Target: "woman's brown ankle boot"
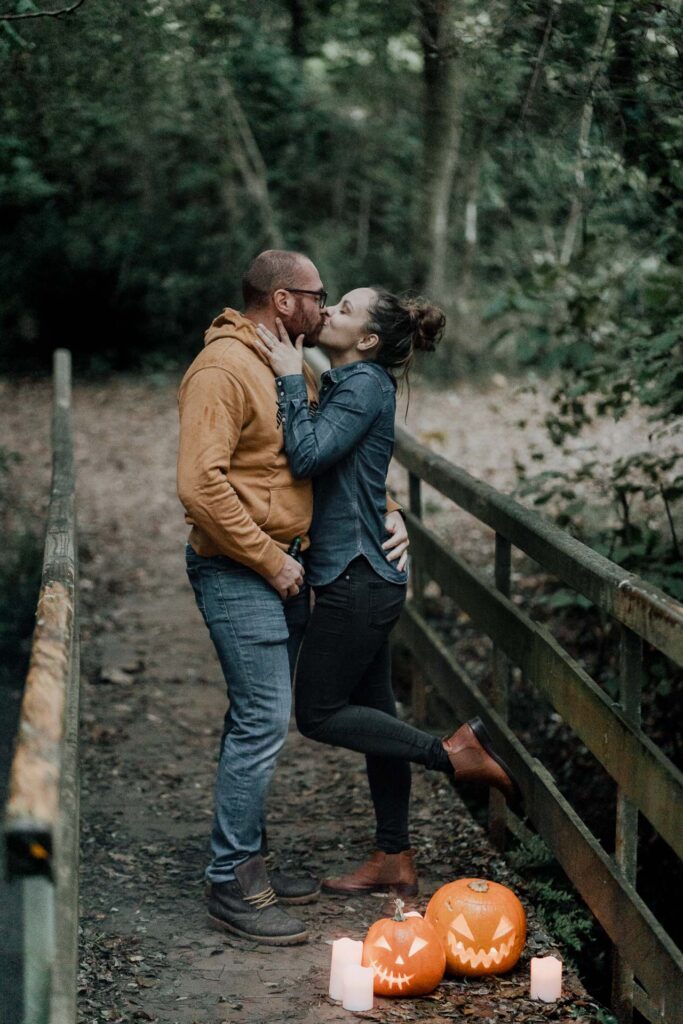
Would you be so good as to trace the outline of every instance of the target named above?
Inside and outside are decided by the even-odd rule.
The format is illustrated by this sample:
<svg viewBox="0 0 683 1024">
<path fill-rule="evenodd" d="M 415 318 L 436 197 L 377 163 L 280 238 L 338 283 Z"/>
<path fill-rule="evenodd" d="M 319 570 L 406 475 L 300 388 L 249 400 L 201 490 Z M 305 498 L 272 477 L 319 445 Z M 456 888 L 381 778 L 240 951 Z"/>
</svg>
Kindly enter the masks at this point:
<svg viewBox="0 0 683 1024">
<path fill-rule="evenodd" d="M 375 851 L 369 860 L 349 874 L 340 877 L 324 879 L 322 883 L 322 890 L 327 893 L 343 895 L 351 895 L 386 890 L 401 896 L 412 896 L 418 893 L 418 881 L 414 863 L 414 851 L 410 849 L 394 854 L 388 854 L 379 850 Z"/>
</svg>

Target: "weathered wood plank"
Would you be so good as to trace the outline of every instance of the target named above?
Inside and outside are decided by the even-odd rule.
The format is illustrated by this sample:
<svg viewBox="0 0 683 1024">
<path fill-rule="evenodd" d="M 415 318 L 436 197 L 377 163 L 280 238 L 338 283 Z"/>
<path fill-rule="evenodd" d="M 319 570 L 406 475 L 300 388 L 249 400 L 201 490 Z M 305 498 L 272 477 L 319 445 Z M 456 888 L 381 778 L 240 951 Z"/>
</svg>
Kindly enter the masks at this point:
<svg viewBox="0 0 683 1024">
<path fill-rule="evenodd" d="M 643 639 L 626 627 L 621 626 L 620 649 L 620 702 L 626 719 L 636 727 L 640 727 L 643 677 Z M 616 810 L 615 847 L 614 859 L 625 877 L 635 887 L 637 876 L 638 838 L 638 810 L 618 788 Z M 633 973 L 615 948 L 613 952 L 611 1006 L 619 1024 L 631 1024 L 633 1017 L 634 988 Z"/>
<path fill-rule="evenodd" d="M 404 430 L 396 427 L 395 457 L 406 468 L 495 530 L 554 574 L 655 646 L 679 665 L 683 665 L 683 606 L 658 589 L 598 554 L 532 510 L 528 509 L 429 450 Z"/>
<path fill-rule="evenodd" d="M 498 647 L 494 645 L 491 699 L 492 705 L 504 721 L 508 722 L 508 712 L 510 669 L 509 661 L 505 655 Z M 506 804 L 503 795 L 495 789 L 491 789 L 489 797 L 489 816 L 488 825 L 490 839 L 499 850 L 504 851 L 507 836 L 506 821 Z M 503 596 L 510 598 L 511 572 L 511 543 L 499 534 L 495 535 L 495 559 L 494 564 L 495 586 Z"/>
<path fill-rule="evenodd" d="M 29 668 L 21 708 L 16 747 L 11 770 L 6 815 L 6 829 L 32 827 L 53 830 L 57 821 L 61 764 L 61 750 L 66 689 L 65 678 L 68 674 L 73 610 L 72 596 L 61 582 L 49 582 L 42 587 L 37 608 L 37 615 Z M 48 859 L 50 851 L 37 855 L 37 859 Z"/>
<path fill-rule="evenodd" d="M 44 550 L 42 578 L 34 634 L 5 811 L 5 835 L 9 876 L 22 876 L 24 919 L 23 973 L 24 981 L 23 1005 L 14 1007 L 17 1020 L 62 1024 L 73 1024 L 76 1018 L 76 986 L 78 955 L 78 842 L 79 822 L 77 737 L 80 683 L 76 575 L 76 556 L 73 453 L 70 412 L 71 382 L 69 353 L 59 349 L 54 358 L 53 471 Z"/>
<path fill-rule="evenodd" d="M 66 705 L 59 812 L 56 835 L 55 952 L 51 973 L 51 992 L 49 1024 L 74 1024 L 77 1018 L 78 929 L 79 921 L 79 852 L 80 784 L 78 749 L 78 736 L 80 697 L 80 646 L 78 620 L 76 616 L 71 657 L 71 676 Z"/>
<path fill-rule="evenodd" d="M 498 749 L 520 782 L 528 818 L 547 843 L 569 878 L 646 989 L 650 999 L 669 1024 L 683 1024 L 683 1003 L 680 998 L 683 984 L 683 956 L 629 883 L 625 880 L 612 861 L 557 788 L 549 772 L 530 755 L 491 705 L 461 670 L 437 635 L 413 607 L 408 604 L 395 632 L 396 641 L 404 643 L 418 659 L 441 695 L 452 707 L 460 722 L 478 714 L 484 719 Z"/>
<path fill-rule="evenodd" d="M 41 585 L 28 674 L 21 709 L 17 740 L 10 776 L 5 829 L 10 873 L 50 872 L 57 824 L 62 766 L 62 747 L 65 711 L 71 679 L 71 655 L 73 636 L 75 561 L 75 525 L 73 452 L 70 415 L 71 386 L 69 353 L 59 349 L 54 356 L 54 397 L 52 427 L 53 464 L 50 500 L 47 518 Z"/>
<path fill-rule="evenodd" d="M 641 731 L 629 722 L 601 689 L 576 662 L 571 659 L 547 630 L 533 621 L 455 555 L 418 520 L 408 513 L 413 556 L 429 576 L 464 609 L 495 643 L 549 698 L 555 708 L 617 782 L 625 794 L 648 819 L 679 856 L 683 856 L 683 775 Z"/>
</svg>

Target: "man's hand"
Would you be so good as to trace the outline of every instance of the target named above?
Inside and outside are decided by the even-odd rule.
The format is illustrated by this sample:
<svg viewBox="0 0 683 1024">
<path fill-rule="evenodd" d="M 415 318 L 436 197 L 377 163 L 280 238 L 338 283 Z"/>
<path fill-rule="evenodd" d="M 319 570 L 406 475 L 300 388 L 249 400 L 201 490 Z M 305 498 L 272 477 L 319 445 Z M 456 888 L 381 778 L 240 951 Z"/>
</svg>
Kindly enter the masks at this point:
<svg viewBox="0 0 683 1024">
<path fill-rule="evenodd" d="M 285 554 L 285 563 L 276 575 L 264 577 L 276 590 L 284 601 L 289 597 L 297 595 L 304 581 L 304 570 L 300 563 L 289 555 Z"/>
<path fill-rule="evenodd" d="M 396 510 L 385 516 L 384 520 L 385 528 L 391 535 L 389 539 L 383 543 L 382 548 L 387 552 L 386 556 L 389 561 L 397 560 L 396 568 L 401 572 L 406 568 L 408 557 L 409 538 L 404 520 L 400 512 Z"/>
</svg>

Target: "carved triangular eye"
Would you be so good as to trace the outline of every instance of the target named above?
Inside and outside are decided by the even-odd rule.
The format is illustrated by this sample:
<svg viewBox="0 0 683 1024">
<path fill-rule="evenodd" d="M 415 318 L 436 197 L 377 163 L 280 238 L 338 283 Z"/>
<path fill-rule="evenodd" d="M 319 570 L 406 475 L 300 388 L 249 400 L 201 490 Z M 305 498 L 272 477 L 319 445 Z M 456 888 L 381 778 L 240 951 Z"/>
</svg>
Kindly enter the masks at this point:
<svg viewBox="0 0 683 1024">
<path fill-rule="evenodd" d="M 513 925 L 508 918 L 503 915 L 500 920 L 494 935 L 493 936 L 493 940 L 498 939 L 512 930 L 514 926 Z"/>
<path fill-rule="evenodd" d="M 465 919 L 463 914 L 459 914 L 452 925 L 453 929 L 466 937 L 473 940 L 474 937 Z"/>
<path fill-rule="evenodd" d="M 387 950 L 391 951 L 391 947 L 387 940 L 384 936 L 380 936 L 380 938 L 376 941 L 375 945 L 380 948 L 383 948 Z"/>
<path fill-rule="evenodd" d="M 411 957 L 419 951 L 428 945 L 428 941 L 423 939 L 419 937 L 415 937 L 408 952 L 408 956 Z"/>
</svg>

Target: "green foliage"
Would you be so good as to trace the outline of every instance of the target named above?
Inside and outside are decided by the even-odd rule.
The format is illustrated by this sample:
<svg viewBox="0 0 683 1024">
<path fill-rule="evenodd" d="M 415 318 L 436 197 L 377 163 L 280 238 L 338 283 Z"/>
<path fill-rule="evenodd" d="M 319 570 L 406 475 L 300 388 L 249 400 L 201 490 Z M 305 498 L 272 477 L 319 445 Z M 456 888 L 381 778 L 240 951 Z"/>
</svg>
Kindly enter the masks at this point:
<svg viewBox="0 0 683 1024">
<path fill-rule="evenodd" d="M 611 414 L 618 420 L 634 401 L 652 409 L 654 419 L 667 421 L 683 413 L 683 297 L 680 287 L 680 274 L 651 256 L 625 264 L 620 258 L 598 266 L 589 279 L 555 264 L 547 264 L 530 274 L 527 281 L 498 295 L 486 312 L 491 321 L 514 311 L 518 326 L 499 330 L 491 344 L 499 345 L 514 332 L 518 363 L 545 372 L 559 372 L 559 382 L 554 395 L 556 409 L 546 424 L 552 438 L 559 446 L 567 436 L 575 436 L 597 415 Z"/>
<path fill-rule="evenodd" d="M 191 6 L 167 0 L 131 8 L 101 0 L 60 21 L 16 22 L 11 33 L 0 31 L 0 62 L 6 87 L 0 121 L 0 215 L 4 226 L 0 249 L 1 367 L 8 369 L 47 364 L 53 345 L 68 344 L 80 364 L 97 368 L 139 366 L 157 351 L 184 362 L 200 343 L 205 324 L 225 304 L 239 304 L 239 275 L 258 249 L 276 243 L 307 250 L 319 261 L 331 292 L 359 279 L 378 279 L 400 287 L 411 282 L 412 269 L 406 232 L 413 171 L 419 150 L 419 70 L 407 71 L 397 44 L 414 18 L 410 3 L 385 13 L 377 6 L 321 3 L 307 15 L 305 53 L 292 51 L 287 5 L 245 2 Z"/>
<path fill-rule="evenodd" d="M 592 1024 L 617 1024 L 617 1018 L 612 1014 L 601 1007 L 592 1006 L 589 1008 L 583 1008 L 575 1007 L 571 1008 L 572 1019 L 589 1021 Z"/>
<path fill-rule="evenodd" d="M 599 552 L 630 571 L 643 576 L 678 600 L 683 600 L 683 555 L 681 548 L 680 526 L 676 525 L 677 512 L 683 495 L 683 456 L 677 450 L 662 455 L 652 449 L 617 459 L 608 467 L 589 457 L 575 469 L 547 470 L 529 476 L 523 466 L 518 466 L 520 496 L 531 498 L 534 505 L 552 510 L 557 523 Z M 548 600 L 549 607 L 591 607 L 585 598 L 562 589 L 554 593 Z"/>
<path fill-rule="evenodd" d="M 566 961 L 576 970 L 576 959 L 585 957 L 586 951 L 597 944 L 597 935 L 594 921 L 590 913 L 571 888 L 549 849 L 539 835 L 533 835 L 527 842 L 521 843 L 507 854 L 508 860 L 525 880 L 525 884 L 539 916 L 548 931 L 562 946 L 566 953 Z"/>
<path fill-rule="evenodd" d="M 164 350 L 185 359 L 212 313 L 227 302 L 239 303 L 238 274 L 255 250 L 276 240 L 305 249 L 319 261 L 331 294 L 362 280 L 379 280 L 393 287 L 418 287 L 421 281 L 423 158 L 425 110 L 424 36 L 418 4 L 324 0 L 303 4 L 243 0 L 195 5 L 159 0 L 132 7 L 99 0 L 64 18 L 0 23 L 0 59 L 5 87 L 0 125 L 0 208 L 4 225 L 0 261 L 4 366 L 44 359 L 55 342 L 67 343 L 86 361 L 136 366 L 151 351 Z M 667 332 L 680 337 L 680 314 L 669 315 L 682 250 L 680 134 L 680 19 L 668 7 L 617 0 L 604 53 L 594 53 L 602 6 L 572 0 L 546 7 L 533 0 L 455 0 L 444 8 L 453 32 L 461 131 L 450 211 L 448 267 L 453 311 L 451 341 L 474 354 L 501 329 L 481 320 L 486 309 L 504 314 L 507 352 L 512 344 L 523 365 L 589 367 L 601 345 L 609 349 L 614 325 L 644 372 L 667 358 Z M 630 326 L 603 304 L 601 292 L 617 292 L 631 265 L 644 266 L 656 261 L 644 286 L 623 294 L 622 309 L 639 312 Z M 581 198 L 581 245 L 567 268 L 557 261 L 572 200 Z M 653 405 L 668 401 L 678 380 L 672 368 L 642 392 Z M 587 98 L 593 99 L 593 128 L 584 150 L 577 152 L 577 127 Z M 476 243 L 464 236 L 465 213 L 474 198 L 478 214 Z M 245 155 L 244 125 L 263 164 L 262 174 Z M 581 162 L 584 185 L 577 187 L 577 161 Z M 624 402 L 624 394 L 613 389 L 610 402 Z"/>
<path fill-rule="evenodd" d="M 433 61 L 453 61 L 456 85 L 451 116 L 460 126 L 450 199 L 442 212 L 448 224 L 445 275 L 450 328 L 442 353 L 420 363 L 446 381 L 454 371 L 477 371 L 493 359 L 512 369 L 550 375 L 557 389 L 546 429 L 559 447 L 578 435 L 597 415 L 618 418 L 635 403 L 647 409 L 653 423 L 653 450 L 624 465 L 581 467 L 579 479 L 541 476 L 524 482 L 525 491 L 580 537 L 679 596 L 682 585 L 675 521 L 680 505 L 680 474 L 657 453 L 657 433 L 683 413 L 683 151 L 682 70 L 683 22 L 673 6 L 616 0 L 613 7 L 574 0 L 542 5 L 535 0 L 455 0 L 442 6 L 453 43 L 445 54 L 424 34 L 423 7 L 414 0 L 396 2 L 240 0 L 192 5 L 173 0 L 149 0 L 140 6 L 89 0 L 66 18 L 0 23 L 0 66 L 4 84 L 0 134 L 0 370 L 46 369 L 55 344 L 71 347 L 78 366 L 98 371 L 183 364 L 198 349 L 206 322 L 224 305 L 240 303 L 239 274 L 255 252 L 272 244 L 300 248 L 317 260 L 330 295 L 365 281 L 418 290 L 425 284 L 425 198 L 431 173 L 426 125 L 437 97 L 427 91 Z M 612 10 L 603 45 L 597 45 L 607 10 Z"/>
</svg>

